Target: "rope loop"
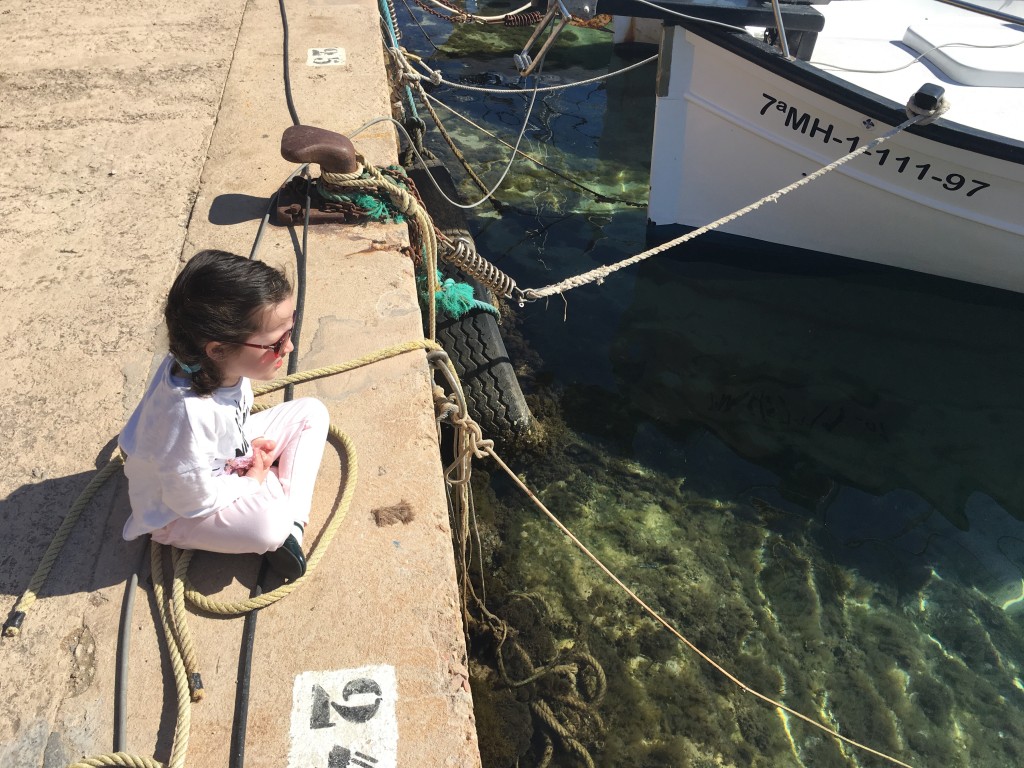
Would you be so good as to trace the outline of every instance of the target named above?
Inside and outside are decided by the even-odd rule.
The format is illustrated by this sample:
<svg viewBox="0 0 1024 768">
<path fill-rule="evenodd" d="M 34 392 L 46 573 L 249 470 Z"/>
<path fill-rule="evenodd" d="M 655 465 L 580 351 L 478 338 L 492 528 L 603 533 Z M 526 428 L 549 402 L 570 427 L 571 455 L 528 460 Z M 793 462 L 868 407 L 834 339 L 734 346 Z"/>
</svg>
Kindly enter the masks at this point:
<svg viewBox="0 0 1024 768">
<path fill-rule="evenodd" d="M 329 186 L 342 186 L 347 182 L 356 180 L 362 178 L 366 169 L 365 160 L 361 155 L 357 154 L 357 170 L 349 173 L 330 172 L 321 170 L 321 178 L 323 182 Z"/>
<path fill-rule="evenodd" d="M 443 421 L 451 421 L 460 410 L 459 406 L 455 401 L 455 392 L 450 395 L 446 395 L 442 387 L 435 384 L 433 387 L 433 400 L 435 411 L 435 421 L 439 423 Z"/>
<path fill-rule="evenodd" d="M 450 420 L 458 432 L 458 454 L 449 466 L 444 470 L 444 476 L 447 483 L 452 486 L 466 486 L 471 479 L 471 457 L 480 459 L 493 454 L 494 440 L 484 438 L 480 427 L 468 414 L 459 416 L 453 413 Z"/>
<path fill-rule="evenodd" d="M 950 103 L 944 96 L 939 99 L 938 105 L 935 108 L 928 110 L 917 107 L 912 96 L 905 106 L 905 111 L 908 118 L 921 117 L 915 123 L 922 126 L 927 125 L 933 122 L 950 109 Z"/>
<path fill-rule="evenodd" d="M 468 452 L 472 453 L 473 457 L 480 459 L 484 458 L 492 453 L 494 446 L 494 441 L 491 439 L 484 439 L 481 427 L 469 415 L 452 419 L 455 424 L 466 431 L 469 442 Z"/>
<path fill-rule="evenodd" d="M 557 719 L 547 703 L 542 700 L 531 701 L 529 705 L 533 713 L 550 732 L 557 736 L 567 750 L 576 755 L 587 768 L 595 768 L 595 764 L 586 747 L 577 740 Z"/>
</svg>

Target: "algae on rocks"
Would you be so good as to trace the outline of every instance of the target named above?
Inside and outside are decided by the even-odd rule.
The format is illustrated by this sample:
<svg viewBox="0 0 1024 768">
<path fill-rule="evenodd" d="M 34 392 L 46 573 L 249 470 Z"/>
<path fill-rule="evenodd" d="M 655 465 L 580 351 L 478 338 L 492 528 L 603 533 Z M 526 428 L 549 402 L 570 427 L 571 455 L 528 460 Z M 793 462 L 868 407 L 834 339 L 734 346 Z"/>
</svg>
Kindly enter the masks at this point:
<svg viewBox="0 0 1024 768">
<path fill-rule="evenodd" d="M 748 499 L 726 503 L 689 492 L 683 478 L 658 474 L 549 422 L 549 442 L 540 453 L 518 455 L 515 467 L 556 515 L 617 575 L 702 649 L 752 687 L 870 746 L 914 763 L 955 766 L 1015 764 L 1021 757 L 1024 729 L 1002 702 L 1019 699 L 1024 639 L 1020 626 L 982 597 L 936 574 L 911 589 L 901 581 L 870 580 L 834 561 L 828 526 L 797 508 L 751 494 Z M 847 766 L 854 749 L 764 704 L 724 679 L 641 611 L 534 508 L 495 475 L 476 474 L 475 493 L 483 542 L 488 610 L 505 619 L 536 665 L 555 664 L 582 650 L 601 664 L 608 690 L 590 719 L 602 726 L 579 730 L 583 741 L 599 766 L 726 765 L 780 768 L 793 765 Z M 559 684 L 540 682 L 516 690 L 503 684 L 494 660 L 494 636 L 473 636 L 474 692 L 480 691 L 481 739 L 508 746 L 488 767 L 506 765 L 511 751 L 521 750 L 522 765 L 537 765 L 543 756 L 543 724 L 524 725 L 522 705 L 538 695 L 559 702 Z M 554 765 L 578 765 L 555 739 Z M 861 765 L 876 765 L 878 759 L 856 753 Z M 570 707 L 557 713 L 568 721 Z M 518 717 L 497 716 L 515 709 Z"/>
</svg>

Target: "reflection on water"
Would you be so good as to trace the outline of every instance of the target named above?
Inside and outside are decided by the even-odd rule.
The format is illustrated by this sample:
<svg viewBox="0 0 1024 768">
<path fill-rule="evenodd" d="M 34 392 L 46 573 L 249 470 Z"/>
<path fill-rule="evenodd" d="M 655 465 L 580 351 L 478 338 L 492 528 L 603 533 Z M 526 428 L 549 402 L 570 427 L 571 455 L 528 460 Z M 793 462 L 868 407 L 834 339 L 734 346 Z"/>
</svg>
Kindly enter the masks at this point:
<svg viewBox="0 0 1024 768">
<path fill-rule="evenodd" d="M 607 565 L 688 637 L 747 684 L 838 731 L 914 766 L 1016 766 L 1024 764 L 1024 459 L 1024 411 L 1019 393 L 1024 377 L 1024 297 L 868 266 L 700 242 L 594 285 L 520 309 L 506 327 L 535 411 L 546 426 L 544 443 L 515 457 L 514 465 L 549 506 Z M 477 469 L 477 498 L 489 608 L 507 618 L 536 667 L 565 660 L 584 678 L 583 654 L 597 659 L 607 677 L 607 693 L 589 708 L 570 701 L 568 683 L 543 678 L 512 690 L 493 667 L 493 639 L 474 638 L 474 691 L 486 766 L 542 764 L 545 727 L 530 702 L 542 698 L 601 766 L 882 766 L 889 762 L 845 744 L 761 702 L 723 678 L 642 613 L 502 478 Z M 644 249 L 644 210 L 603 202 L 525 162 L 513 170 L 518 182 L 499 195 L 503 211 L 483 211 L 473 221 L 478 247 L 525 286 L 542 286 Z M 643 199 L 653 93 L 651 70 L 545 97 L 527 132 L 527 151 L 588 187 L 619 198 Z M 528 98 L 439 94 L 512 142 Z M 437 61 L 451 78 L 514 80 L 511 62 L 471 51 L 466 37 L 457 60 Z M 564 55 L 546 71 L 553 82 L 591 77 L 608 42 L 587 32 L 584 64 Z M 466 132 L 461 141 L 487 180 L 499 175 L 508 150 Z M 555 734 L 553 765 L 583 765 L 564 739 Z"/>
<path fill-rule="evenodd" d="M 753 268 L 734 251 L 716 265 L 667 259 L 645 263 L 639 271 L 633 300 L 611 345 L 621 389 L 633 407 L 662 426 L 687 430 L 694 421 L 708 426 L 740 454 L 773 469 L 801 500 L 826 495 L 835 481 L 877 494 L 900 488 L 913 489 L 955 523 L 963 526 L 966 500 L 977 490 L 988 494 L 1014 514 L 1024 519 L 1024 477 L 1015 469 L 1021 465 L 1024 416 L 1018 385 L 1024 375 L 1024 302 L 1017 297 L 853 264 L 834 274 L 774 258 L 773 272 Z M 687 253 L 686 257 L 716 256 L 707 247 Z"/>
</svg>

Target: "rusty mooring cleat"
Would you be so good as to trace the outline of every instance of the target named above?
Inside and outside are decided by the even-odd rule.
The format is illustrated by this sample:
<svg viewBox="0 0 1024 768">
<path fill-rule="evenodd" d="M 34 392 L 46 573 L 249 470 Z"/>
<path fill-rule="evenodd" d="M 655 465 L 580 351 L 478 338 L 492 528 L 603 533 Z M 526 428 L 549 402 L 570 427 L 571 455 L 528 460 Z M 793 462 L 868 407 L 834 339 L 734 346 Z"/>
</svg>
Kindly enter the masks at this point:
<svg viewBox="0 0 1024 768">
<path fill-rule="evenodd" d="M 354 146 L 349 138 L 339 133 L 316 127 L 299 125 L 287 127 L 282 136 L 281 145 L 281 156 L 290 162 L 318 164 L 322 173 L 353 173 L 360 169 Z M 319 192 L 314 181 L 297 176 L 280 188 L 275 207 L 275 223 L 281 225 L 300 225 L 304 222 L 307 193 L 310 201 L 309 223 L 354 223 L 365 219 L 363 211 L 353 204 L 333 202 L 324 198 Z"/>
<path fill-rule="evenodd" d="M 353 173 L 359 168 L 354 146 L 349 138 L 339 133 L 311 126 L 289 126 L 282 135 L 281 152 L 283 158 L 293 163 L 314 163 L 319 165 L 322 171 L 334 173 Z"/>
</svg>

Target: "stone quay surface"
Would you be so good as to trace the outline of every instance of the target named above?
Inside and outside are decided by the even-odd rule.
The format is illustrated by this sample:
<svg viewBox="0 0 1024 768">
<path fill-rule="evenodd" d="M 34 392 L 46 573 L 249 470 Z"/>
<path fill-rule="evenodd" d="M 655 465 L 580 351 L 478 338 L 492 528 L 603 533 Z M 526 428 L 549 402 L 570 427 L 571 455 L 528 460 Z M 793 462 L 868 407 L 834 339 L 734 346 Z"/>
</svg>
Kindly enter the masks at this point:
<svg viewBox="0 0 1024 768">
<path fill-rule="evenodd" d="M 28 583 L 67 509 L 115 450 L 115 440 L 165 350 L 161 302 L 183 262 L 201 248 L 220 248 L 248 255 L 270 197 L 295 167 L 280 157 L 281 132 L 291 124 L 282 78 L 282 25 L 277 1 L 251 0 L 70 4 L 10 2 L 0 12 L 8 44 L 0 77 L 3 191 L 0 335 L 8 364 L 8 384 L 0 394 L 6 469 L 0 482 L 5 537 L 0 548 L 0 607 L 5 618 Z M 257 613 L 243 763 L 238 761 L 236 700 L 243 620 L 190 612 L 206 695 L 192 706 L 187 765 L 313 768 L 333 766 L 479 766 L 479 760 L 426 353 L 415 351 L 341 375 L 297 386 L 294 395 L 320 397 L 356 448 L 359 472 L 353 503 L 317 570 L 290 596 Z M 114 750 L 116 661 L 122 621 L 128 625 L 124 751 L 167 762 L 176 726 L 174 686 L 153 599 L 145 541 L 124 542 L 119 534 L 129 511 L 126 480 L 118 471 L 86 508 L 17 636 L 0 639 L 0 765 L 54 768 Z M 423 336 L 412 265 L 399 250 L 409 242 L 404 224 L 313 227 L 304 264 L 300 263 L 301 228 L 267 227 L 257 257 L 305 277 L 305 306 L 297 353 L 299 371 L 348 361 Z M 347 133 L 392 111 L 376 3 L 372 0 L 288 2 L 290 75 L 296 109 L 302 123 Z M 259 557 L 196 554 L 189 574 L 199 590 L 227 601 L 247 598 L 256 583 Z M 327 447 L 306 544 L 315 542 L 349 468 Z M 386 122 L 355 136 L 356 149 L 377 166 L 396 161 L 397 139 Z M 379 527 L 373 511 L 405 503 L 413 519 Z M 122 612 L 128 596 L 135 596 L 132 615 Z"/>
</svg>

